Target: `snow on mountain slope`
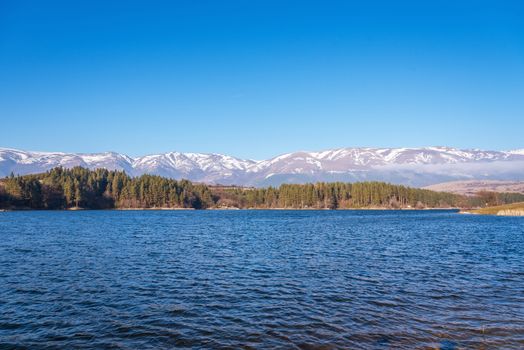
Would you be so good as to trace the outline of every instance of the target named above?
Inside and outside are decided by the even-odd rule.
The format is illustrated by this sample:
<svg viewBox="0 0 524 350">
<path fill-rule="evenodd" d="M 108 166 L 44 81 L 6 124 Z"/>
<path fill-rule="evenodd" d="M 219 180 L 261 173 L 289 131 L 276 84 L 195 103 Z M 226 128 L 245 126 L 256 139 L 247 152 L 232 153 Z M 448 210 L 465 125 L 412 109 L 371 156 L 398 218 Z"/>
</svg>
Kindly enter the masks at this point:
<svg viewBox="0 0 524 350">
<path fill-rule="evenodd" d="M 271 159 L 258 162 L 247 170 L 250 175 L 247 183 L 251 185 L 277 185 L 283 182 L 340 181 L 357 181 L 376 180 L 393 182 L 416 186 L 421 186 L 453 180 L 478 178 L 511 179 L 519 179 L 524 177 L 524 155 L 509 152 L 474 150 L 464 150 L 447 147 L 426 147 L 424 148 L 345 148 L 315 152 L 299 152 L 284 154 Z"/>
<path fill-rule="evenodd" d="M 447 147 L 425 147 L 423 148 L 345 148 L 313 152 L 303 151 L 285 154 L 266 160 L 259 161 L 245 160 L 220 154 L 187 153 L 173 152 L 133 158 L 114 152 L 91 154 L 73 154 L 57 152 L 29 152 L 12 149 L 0 148 L 0 176 L 5 176 L 12 172 L 22 174 L 43 172 L 57 166 L 69 167 L 80 166 L 92 169 L 101 168 L 124 170 L 131 175 L 154 174 L 173 178 L 214 183 L 246 185 L 277 185 L 284 182 L 377 180 L 419 186 L 454 180 L 488 179 L 501 180 L 524 180 L 524 150 L 507 151 L 464 150 Z"/>
<path fill-rule="evenodd" d="M 26 174 L 43 172 L 59 166 L 70 168 L 76 166 L 80 166 L 92 169 L 99 168 L 104 168 L 112 170 L 125 170 L 132 174 L 131 158 L 117 153 L 111 152 L 92 154 L 71 154 L 59 152 L 30 152 L 11 149 L 6 149 L 0 148 L 0 176 L 6 176 L 12 172 L 16 174 Z"/>
<path fill-rule="evenodd" d="M 218 154 L 186 153 L 173 152 L 164 154 L 152 155 L 136 158 L 133 163 L 133 167 L 137 173 L 151 173 L 174 178 L 184 178 L 196 181 L 211 182 L 216 182 L 221 179 L 233 178 L 239 173 L 243 172 L 255 162 L 250 160 L 243 160 L 229 156 Z"/>
<path fill-rule="evenodd" d="M 385 148 L 347 148 L 331 150 L 320 152 L 298 152 L 281 155 L 272 159 L 259 162 L 249 168 L 247 172 L 265 172 L 278 173 L 284 171 L 294 173 L 310 173 L 322 170 L 336 172 L 358 170 L 364 170 L 376 167 L 394 165 L 451 164 L 482 161 L 498 161 L 518 159 L 519 155 L 506 152 L 473 150 L 461 150 L 443 147 L 428 147 L 426 148 L 399 148 L 395 149 Z"/>
<path fill-rule="evenodd" d="M 512 150 L 507 153 L 519 155 L 524 155 L 524 149 L 520 149 L 516 150 Z"/>
</svg>

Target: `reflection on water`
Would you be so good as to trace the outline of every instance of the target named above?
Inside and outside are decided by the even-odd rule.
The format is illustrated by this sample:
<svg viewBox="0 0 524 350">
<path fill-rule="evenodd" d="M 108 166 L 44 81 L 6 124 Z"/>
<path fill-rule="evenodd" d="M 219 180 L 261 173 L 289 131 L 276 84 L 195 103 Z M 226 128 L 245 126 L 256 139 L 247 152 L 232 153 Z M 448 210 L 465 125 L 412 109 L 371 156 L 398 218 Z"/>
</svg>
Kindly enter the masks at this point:
<svg viewBox="0 0 524 350">
<path fill-rule="evenodd" d="M 342 211 L 198 211 L 152 212 L 87 211 L 83 212 L 0 212 L 0 348 L 17 345 L 33 348 L 210 348 L 385 349 L 420 348 L 449 350 L 462 349 L 524 348 L 524 219 L 480 216 L 463 216 L 452 212 Z"/>
</svg>

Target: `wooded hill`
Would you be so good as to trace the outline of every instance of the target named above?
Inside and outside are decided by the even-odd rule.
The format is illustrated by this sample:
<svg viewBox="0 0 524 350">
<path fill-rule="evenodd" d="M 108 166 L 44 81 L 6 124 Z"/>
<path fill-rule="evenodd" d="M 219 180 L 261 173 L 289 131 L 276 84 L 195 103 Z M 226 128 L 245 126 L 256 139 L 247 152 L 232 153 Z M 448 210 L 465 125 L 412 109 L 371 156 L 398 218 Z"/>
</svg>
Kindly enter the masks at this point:
<svg viewBox="0 0 524 350">
<path fill-rule="evenodd" d="M 25 176 L 11 176 L 0 180 L 0 209 L 58 209 L 81 208 L 89 209 L 140 208 L 192 208 L 196 209 L 217 208 L 279 208 L 302 209 L 387 208 L 438 208 L 457 207 L 464 208 L 506 204 L 515 202 L 524 201 L 524 195 L 512 193 L 500 193 L 484 192 L 472 197 L 376 182 L 347 183 L 285 184 L 277 188 L 254 188 L 211 186 L 196 184 L 186 180 L 176 180 L 150 175 L 131 177 L 121 171 L 111 171 L 104 169 L 90 170 L 79 167 L 69 169 L 55 168 L 45 173 Z"/>
</svg>

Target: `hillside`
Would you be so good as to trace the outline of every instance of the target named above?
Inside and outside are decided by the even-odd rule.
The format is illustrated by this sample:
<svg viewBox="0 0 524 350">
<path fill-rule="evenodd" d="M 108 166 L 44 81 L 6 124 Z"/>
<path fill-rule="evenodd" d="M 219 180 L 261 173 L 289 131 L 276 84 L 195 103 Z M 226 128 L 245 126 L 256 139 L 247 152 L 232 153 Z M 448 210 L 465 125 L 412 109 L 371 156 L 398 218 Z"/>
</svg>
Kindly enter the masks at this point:
<svg viewBox="0 0 524 350">
<path fill-rule="evenodd" d="M 489 180 L 471 180 L 467 181 L 454 181 L 437 184 L 424 187 L 426 189 L 437 191 L 441 191 L 466 195 L 474 195 L 480 191 L 501 192 L 511 192 L 524 194 L 524 181 L 511 181 Z"/>
</svg>

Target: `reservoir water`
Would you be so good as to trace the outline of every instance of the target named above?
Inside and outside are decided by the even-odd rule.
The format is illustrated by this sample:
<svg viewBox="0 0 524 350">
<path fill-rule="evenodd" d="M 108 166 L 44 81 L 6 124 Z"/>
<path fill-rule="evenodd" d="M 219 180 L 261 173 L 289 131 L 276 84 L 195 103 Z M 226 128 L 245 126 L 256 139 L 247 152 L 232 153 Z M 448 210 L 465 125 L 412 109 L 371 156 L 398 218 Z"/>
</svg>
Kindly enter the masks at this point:
<svg viewBox="0 0 524 350">
<path fill-rule="evenodd" d="M 221 349 L 414 349 L 524 349 L 524 218 L 463 215 L 450 211 L 242 211 L 36 211 L 0 213 L 0 348 L 62 349 L 66 348 L 119 349 L 198 348 Z"/>
</svg>

